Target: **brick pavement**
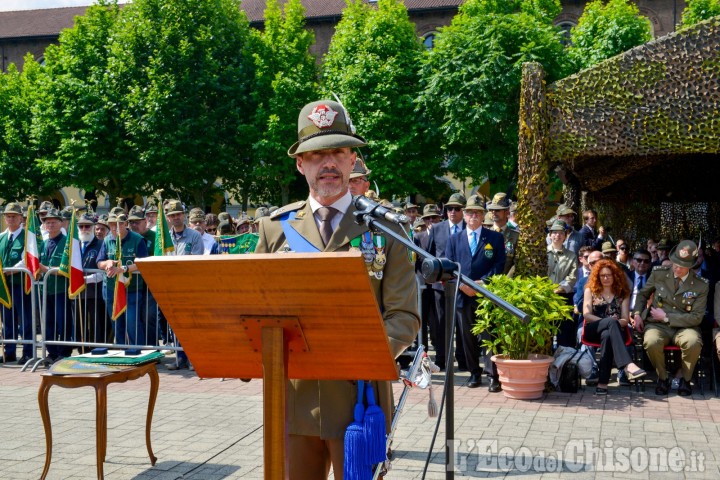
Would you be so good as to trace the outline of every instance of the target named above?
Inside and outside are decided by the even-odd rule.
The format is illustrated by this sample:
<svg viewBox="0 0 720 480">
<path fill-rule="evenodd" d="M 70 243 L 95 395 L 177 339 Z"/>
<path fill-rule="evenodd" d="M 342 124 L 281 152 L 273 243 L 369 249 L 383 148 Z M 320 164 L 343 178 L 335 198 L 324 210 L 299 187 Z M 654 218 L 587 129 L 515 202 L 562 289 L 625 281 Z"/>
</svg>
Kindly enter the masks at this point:
<svg viewBox="0 0 720 480">
<path fill-rule="evenodd" d="M 457 478 L 499 478 L 521 476 L 525 478 L 662 478 L 717 479 L 720 475 L 720 400 L 706 392 L 706 396 L 656 398 L 650 383 L 645 393 L 611 385 L 609 397 L 594 397 L 592 389 L 574 394 L 552 393 L 535 402 L 507 400 L 502 394 L 489 394 L 485 388 L 469 389 L 462 386 L 468 375 L 456 374 L 456 400 Z M 169 372 L 160 366 L 160 388 L 152 429 L 153 448 L 159 462 L 151 468 L 144 443 L 144 425 L 149 386 L 148 377 L 124 384 L 112 384 L 108 390 L 108 447 L 105 474 L 107 479 L 262 479 L 262 382 L 212 379 L 201 380 L 187 372 Z M 37 403 L 40 373 L 23 373 L 12 367 L 0 367 L 0 433 L 0 479 L 38 479 L 44 463 L 45 440 Z M 95 402 L 93 389 L 63 389 L 55 387 L 49 392 L 54 446 L 49 479 L 82 479 L 95 477 Z M 414 390 L 409 397 L 394 442 L 395 459 L 389 479 L 420 479 L 435 422 L 427 417 L 427 391 Z M 642 466 L 650 447 L 662 447 L 671 455 L 685 455 L 688 467 L 696 471 L 655 473 Z M 444 479 L 443 421 L 426 479 Z M 593 449 L 614 449 L 614 457 L 589 458 Z M 565 452 L 565 462 L 557 463 L 556 451 Z"/>
</svg>

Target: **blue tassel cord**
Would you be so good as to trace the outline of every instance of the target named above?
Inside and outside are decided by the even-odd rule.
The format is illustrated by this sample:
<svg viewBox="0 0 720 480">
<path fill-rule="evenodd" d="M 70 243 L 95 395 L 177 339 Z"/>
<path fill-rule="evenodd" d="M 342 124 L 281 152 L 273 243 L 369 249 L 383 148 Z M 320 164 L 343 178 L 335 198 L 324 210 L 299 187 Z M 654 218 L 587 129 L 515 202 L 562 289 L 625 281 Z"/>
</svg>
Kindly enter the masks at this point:
<svg viewBox="0 0 720 480">
<path fill-rule="evenodd" d="M 386 439 L 386 419 L 383 411 L 376 403 L 374 390 L 370 381 L 366 387 L 367 402 L 368 406 L 365 412 L 363 424 L 366 438 L 366 454 L 370 465 L 381 463 L 385 461 L 387 452 Z"/>
<path fill-rule="evenodd" d="M 363 402 L 364 392 L 364 381 L 358 381 L 358 397 L 357 402 L 354 408 L 354 420 L 346 429 L 344 440 L 344 480 L 372 480 L 372 471 L 367 459 L 367 448 L 366 436 L 363 422 L 365 414 L 365 410 Z"/>
</svg>

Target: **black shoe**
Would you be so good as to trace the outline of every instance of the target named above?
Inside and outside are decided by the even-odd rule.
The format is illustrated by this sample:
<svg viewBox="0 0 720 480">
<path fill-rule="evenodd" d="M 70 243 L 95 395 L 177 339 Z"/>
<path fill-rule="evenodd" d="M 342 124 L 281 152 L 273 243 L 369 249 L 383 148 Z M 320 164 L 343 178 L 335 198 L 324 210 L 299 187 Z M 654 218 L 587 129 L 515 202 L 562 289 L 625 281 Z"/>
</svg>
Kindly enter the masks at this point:
<svg viewBox="0 0 720 480">
<path fill-rule="evenodd" d="M 669 391 L 670 385 L 669 379 L 665 379 L 665 380 L 658 378 L 657 383 L 655 390 L 656 395 L 667 395 Z"/>
<path fill-rule="evenodd" d="M 608 388 L 596 387 L 595 391 L 595 395 L 600 396 L 604 396 L 608 395 Z"/>
<path fill-rule="evenodd" d="M 502 391 L 502 388 L 501 383 L 498 378 L 494 377 L 490 377 L 490 384 L 488 388 L 488 391 L 492 393 L 496 393 Z"/>
<path fill-rule="evenodd" d="M 467 384 L 465 385 L 469 388 L 477 388 L 482 384 L 481 380 L 482 376 L 480 373 L 474 374 L 471 374 L 470 378 Z"/>
<path fill-rule="evenodd" d="M 18 365 L 23 365 L 28 362 L 31 358 L 30 356 L 23 356 L 17 361 Z"/>
<path fill-rule="evenodd" d="M 682 379 L 681 377 L 680 382 L 678 389 L 678 394 L 681 396 L 688 396 L 692 395 L 692 387 L 690 383 L 683 378 Z"/>
<path fill-rule="evenodd" d="M 189 367 L 189 362 L 186 360 L 181 360 L 179 363 L 175 364 L 171 364 L 167 366 L 167 370 L 173 371 L 183 369 L 188 369 Z"/>
<path fill-rule="evenodd" d="M 11 355 L 13 356 L 8 356 L 3 359 L 1 355 L 0 358 L 0 363 L 4 363 L 8 364 L 11 363 L 16 362 L 17 359 L 15 355 Z"/>
</svg>

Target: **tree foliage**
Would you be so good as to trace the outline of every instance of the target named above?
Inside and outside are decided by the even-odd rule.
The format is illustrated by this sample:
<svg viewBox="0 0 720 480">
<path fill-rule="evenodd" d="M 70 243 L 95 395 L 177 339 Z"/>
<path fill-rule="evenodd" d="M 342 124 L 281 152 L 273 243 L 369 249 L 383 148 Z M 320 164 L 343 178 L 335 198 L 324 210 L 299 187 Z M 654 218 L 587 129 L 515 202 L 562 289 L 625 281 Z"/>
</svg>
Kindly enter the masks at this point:
<svg viewBox="0 0 720 480">
<path fill-rule="evenodd" d="M 108 75 L 115 89 L 123 94 L 120 117 L 127 132 L 127 143 L 134 153 L 126 164 L 129 176 L 145 181 L 134 190 L 149 192 L 163 186 L 198 205 L 204 205 L 215 190 L 214 181 L 220 177 L 236 178 L 231 173 L 249 170 L 250 150 L 257 137 L 253 113 L 256 107 L 252 95 L 254 88 L 253 42 L 248 22 L 237 0 L 137 0 L 124 8 L 110 47 L 112 53 L 108 63 Z M 127 159 L 115 158 L 120 163 Z"/>
<path fill-rule="evenodd" d="M 297 113 L 306 104 L 316 99 L 318 94 L 318 73 L 315 61 L 309 50 L 314 41 L 314 34 L 305 28 L 304 8 L 299 0 L 288 0 L 282 12 L 278 0 L 267 0 L 264 30 L 256 33 L 259 45 L 255 58 L 257 83 L 254 95 L 257 100 L 256 119 L 260 136 L 253 149 L 252 174 L 247 177 L 253 178 L 248 190 L 254 197 L 277 203 L 285 204 L 289 202 L 291 184 L 297 177 L 295 162 L 287 156 L 287 148 L 297 136 Z"/>
<path fill-rule="evenodd" d="M 571 45 L 568 50 L 568 55 L 576 70 L 587 68 L 598 63 L 603 60 L 619 54 L 652 39 L 652 29 L 649 19 L 641 15 L 637 6 L 627 0 L 610 0 L 606 3 L 601 0 L 594 0 L 587 4 L 577 26 L 572 29 L 570 37 Z"/>
<path fill-rule="evenodd" d="M 375 8 L 359 0 L 348 0 L 343 16 L 338 24 L 322 67 L 323 88 L 327 98 L 331 98 L 331 93 L 337 94 L 349 112 L 359 134 L 367 139 L 366 162 L 380 186 L 382 196 L 406 195 L 420 191 L 426 193 L 432 184 L 436 184 L 435 176 L 442 174 L 442 158 L 423 149 L 422 126 L 416 113 L 415 100 L 419 94 L 419 67 L 423 53 L 423 49 L 403 3 L 398 0 L 380 0 Z"/>
<path fill-rule="evenodd" d="M 462 7 L 450 26 L 443 28 L 436 38 L 435 48 L 428 54 L 421 73 L 423 89 L 419 98 L 419 107 L 425 114 L 431 137 L 443 146 L 447 156 L 449 170 L 460 178 L 470 177 L 476 185 L 488 178 L 502 189 L 516 177 L 520 81 L 523 62 L 535 61 L 541 64 L 548 74 L 548 82 L 560 78 L 565 74 L 564 54 L 558 29 L 553 26 L 552 20 L 560 11 L 559 0 L 469 0 Z"/>
<path fill-rule="evenodd" d="M 683 12 L 681 25 L 678 30 L 682 30 L 701 21 L 706 20 L 715 16 L 720 15 L 720 0 L 688 0 L 685 10 Z"/>
<path fill-rule="evenodd" d="M 136 188 L 137 184 L 127 185 L 126 173 L 132 153 L 125 141 L 124 126 L 120 118 L 122 93 L 113 89 L 107 73 L 110 43 L 120 10 L 116 3 L 88 7 L 85 16 L 76 17 L 75 27 L 62 31 L 58 45 L 50 45 L 45 52 L 45 80 L 40 85 L 41 94 L 34 120 L 33 140 L 40 153 L 39 162 L 45 174 L 60 181 L 62 185 L 74 186 L 91 191 L 102 191 L 113 195 Z"/>
<path fill-rule="evenodd" d="M 0 197 L 10 200 L 24 200 L 27 196 L 47 193 L 61 185 L 55 178 L 44 176 L 37 162 L 38 151 L 31 141 L 33 110 L 39 99 L 39 85 L 43 79 L 42 68 L 29 54 L 25 59 L 24 70 L 20 73 L 14 65 L 10 65 L 7 73 L 0 75 L 0 147 Z"/>
</svg>

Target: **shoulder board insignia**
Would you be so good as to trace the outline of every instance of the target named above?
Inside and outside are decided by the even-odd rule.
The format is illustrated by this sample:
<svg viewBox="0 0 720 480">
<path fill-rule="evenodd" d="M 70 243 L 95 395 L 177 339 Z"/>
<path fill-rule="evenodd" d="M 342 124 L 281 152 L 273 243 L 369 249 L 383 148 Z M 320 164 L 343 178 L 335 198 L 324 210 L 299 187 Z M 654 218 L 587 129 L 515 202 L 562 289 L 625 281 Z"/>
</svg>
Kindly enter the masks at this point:
<svg viewBox="0 0 720 480">
<path fill-rule="evenodd" d="M 670 270 L 670 267 L 668 266 L 664 266 L 658 265 L 653 268 L 653 271 L 666 271 Z"/>
<path fill-rule="evenodd" d="M 696 274 L 697 279 L 707 284 L 709 284 L 709 280 L 701 276 Z"/>
<path fill-rule="evenodd" d="M 279 208 L 269 215 L 271 219 L 275 219 L 281 215 L 289 212 L 298 210 L 304 207 L 307 201 L 303 200 Z"/>
</svg>

